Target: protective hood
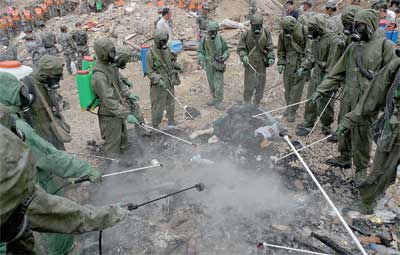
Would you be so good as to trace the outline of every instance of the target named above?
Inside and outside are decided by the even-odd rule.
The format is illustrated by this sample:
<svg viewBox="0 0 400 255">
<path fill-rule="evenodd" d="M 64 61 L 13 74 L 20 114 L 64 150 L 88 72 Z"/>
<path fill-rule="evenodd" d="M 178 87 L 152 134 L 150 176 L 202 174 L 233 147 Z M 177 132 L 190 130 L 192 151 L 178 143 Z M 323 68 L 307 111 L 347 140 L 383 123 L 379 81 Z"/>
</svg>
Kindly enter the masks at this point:
<svg viewBox="0 0 400 255">
<path fill-rule="evenodd" d="M 161 48 L 161 46 L 160 42 L 164 40 L 168 40 L 169 37 L 167 32 L 163 30 L 159 29 L 158 28 L 155 32 L 154 39 L 155 43 L 157 47 L 157 48 Z"/>
<path fill-rule="evenodd" d="M 6 106 L 14 106 L 18 107 L 21 106 L 20 94 L 19 93 L 21 89 L 24 85 L 13 75 L 9 73 L 4 72 L 0 72 L 0 103 Z"/>
<path fill-rule="evenodd" d="M 358 6 L 350 5 L 345 8 L 342 13 L 341 16 L 342 23 L 353 23 L 355 16 L 358 11 L 362 10 L 362 8 Z"/>
<path fill-rule="evenodd" d="M 219 24 L 217 22 L 211 21 L 209 22 L 208 22 L 207 26 L 207 30 L 210 31 L 218 31 L 219 29 Z"/>
<path fill-rule="evenodd" d="M 110 61 L 109 56 L 110 50 L 111 52 L 114 47 L 114 46 L 113 42 L 110 39 L 102 37 L 104 38 L 102 38 L 97 39 L 94 43 L 94 50 L 96 54 L 97 60 L 98 61 L 104 63 L 109 63 Z"/>
<path fill-rule="evenodd" d="M 38 62 L 36 70 L 35 70 L 33 75 L 35 79 L 41 82 L 43 82 L 49 77 L 61 76 L 63 74 L 64 60 L 63 58 L 58 57 L 50 55 L 43 55 Z"/>
<path fill-rule="evenodd" d="M 250 24 L 253 25 L 262 25 L 263 23 L 263 17 L 261 15 L 257 14 L 253 15 L 252 15 L 250 20 Z"/>
<path fill-rule="evenodd" d="M 325 15 L 319 14 L 312 16 L 309 21 L 308 26 L 310 28 L 315 28 L 313 29 L 319 33 L 317 34 L 323 35 L 325 34 L 329 31 L 326 25 L 327 24 L 327 20 Z"/>
<path fill-rule="evenodd" d="M 36 180 L 33 162 L 31 158 L 31 154 L 27 146 L 11 131 L 2 125 L 0 125 L 0 156 L 2 160 L 0 160 L 0 222 L 6 222 L 14 210 L 33 192 L 35 181 Z"/>
<path fill-rule="evenodd" d="M 355 23 L 365 23 L 367 27 L 370 34 L 370 35 L 374 33 L 378 28 L 379 24 L 379 15 L 377 11 L 371 9 L 368 9 L 364 10 L 360 10 L 360 11 L 356 13 L 354 20 Z"/>
<path fill-rule="evenodd" d="M 120 46 L 116 48 L 116 65 L 119 67 L 124 66 L 128 63 L 131 58 L 131 52 L 129 48 L 124 46 Z"/>
<path fill-rule="evenodd" d="M 282 29 L 288 31 L 293 31 L 295 27 L 297 22 L 295 18 L 291 16 L 287 16 L 283 17 L 280 23 Z"/>
</svg>

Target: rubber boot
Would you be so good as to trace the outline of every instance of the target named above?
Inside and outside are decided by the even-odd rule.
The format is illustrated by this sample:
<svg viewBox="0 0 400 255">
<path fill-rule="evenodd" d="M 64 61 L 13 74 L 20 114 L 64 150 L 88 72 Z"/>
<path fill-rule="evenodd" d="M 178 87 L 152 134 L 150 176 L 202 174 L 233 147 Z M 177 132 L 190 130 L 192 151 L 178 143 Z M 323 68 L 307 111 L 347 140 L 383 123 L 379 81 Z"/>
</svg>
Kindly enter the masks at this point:
<svg viewBox="0 0 400 255">
<path fill-rule="evenodd" d="M 338 141 L 338 137 L 336 133 L 337 132 L 333 132 L 331 137 L 328 138 L 327 141 L 333 143 L 337 143 Z"/>
<path fill-rule="evenodd" d="M 334 167 L 338 167 L 344 169 L 351 169 L 352 167 L 352 162 L 351 157 L 342 155 L 341 156 L 326 160 L 325 163 Z"/>
<path fill-rule="evenodd" d="M 360 170 L 356 170 L 355 176 L 353 182 L 356 188 L 357 187 L 358 187 L 366 180 L 368 176 L 367 169 L 364 169 Z"/>
<path fill-rule="evenodd" d="M 330 126 L 323 126 L 321 130 L 324 135 L 328 135 L 332 134 L 332 131 Z"/>
<path fill-rule="evenodd" d="M 311 129 L 311 128 L 304 127 L 303 125 L 299 125 L 297 126 L 296 135 L 299 136 L 306 136 L 310 133 Z"/>
<path fill-rule="evenodd" d="M 296 113 L 294 112 L 295 113 L 291 112 L 287 112 L 287 121 L 290 123 L 294 123 L 296 118 Z"/>
<path fill-rule="evenodd" d="M 168 120 L 168 127 L 167 125 L 168 129 L 178 129 L 178 125 L 176 121 L 172 119 L 173 120 Z"/>
<path fill-rule="evenodd" d="M 216 100 L 214 99 L 212 99 L 208 101 L 207 104 L 208 106 L 212 106 L 216 104 Z"/>
<path fill-rule="evenodd" d="M 224 106 L 223 106 L 222 102 L 218 102 L 216 103 L 215 103 L 214 107 L 218 110 L 223 111 L 224 110 Z"/>
</svg>

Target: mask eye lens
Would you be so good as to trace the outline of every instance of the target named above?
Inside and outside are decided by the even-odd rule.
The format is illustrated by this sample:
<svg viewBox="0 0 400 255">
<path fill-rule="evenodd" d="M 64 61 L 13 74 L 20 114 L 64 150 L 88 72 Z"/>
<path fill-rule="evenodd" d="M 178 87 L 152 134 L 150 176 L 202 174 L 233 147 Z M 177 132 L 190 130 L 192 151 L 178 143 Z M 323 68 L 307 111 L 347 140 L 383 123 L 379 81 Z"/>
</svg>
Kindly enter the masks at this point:
<svg viewBox="0 0 400 255">
<path fill-rule="evenodd" d="M 366 31 L 366 25 L 362 23 L 359 23 L 355 24 L 355 29 L 357 32 L 362 33 Z"/>
</svg>

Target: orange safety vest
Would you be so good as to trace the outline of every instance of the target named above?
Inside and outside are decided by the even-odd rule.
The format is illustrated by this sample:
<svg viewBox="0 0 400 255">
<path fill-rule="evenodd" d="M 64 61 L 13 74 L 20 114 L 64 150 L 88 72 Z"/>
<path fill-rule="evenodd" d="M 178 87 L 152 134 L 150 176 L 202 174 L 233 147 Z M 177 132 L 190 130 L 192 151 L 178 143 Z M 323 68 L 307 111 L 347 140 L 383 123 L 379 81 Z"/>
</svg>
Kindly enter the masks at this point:
<svg viewBox="0 0 400 255">
<path fill-rule="evenodd" d="M 15 21 L 20 21 L 21 18 L 20 17 L 19 11 L 17 10 L 12 10 L 11 15 L 12 13 L 12 19 Z"/>
<path fill-rule="evenodd" d="M 41 7 L 43 11 L 43 13 L 48 13 L 48 7 L 46 3 L 42 3 L 44 4 L 41 4 Z"/>
<path fill-rule="evenodd" d="M 64 4 L 64 0 L 56 0 L 58 6 L 59 5 L 63 5 Z"/>
<path fill-rule="evenodd" d="M 54 5 L 54 4 L 53 0 L 47 0 L 44 2 L 48 5 L 46 6 L 50 6 Z"/>
<path fill-rule="evenodd" d="M 0 18 L 0 30 L 6 30 L 8 27 L 7 20 L 3 18 Z"/>
<path fill-rule="evenodd" d="M 121 7 L 125 5 L 125 4 L 124 0 L 115 0 L 114 3 L 115 6 L 117 7 Z"/>
<path fill-rule="evenodd" d="M 165 6 L 165 2 L 163 0 L 159 0 L 158 3 L 158 7 L 164 7 Z"/>
<path fill-rule="evenodd" d="M 24 19 L 27 21 L 31 21 L 32 19 L 32 15 L 30 10 L 24 9 L 23 11 L 24 15 Z"/>
<path fill-rule="evenodd" d="M 187 8 L 191 11 L 195 10 L 196 8 L 196 0 L 190 0 L 189 7 Z"/>
<path fill-rule="evenodd" d="M 36 17 L 40 19 L 43 18 L 43 12 L 42 8 L 38 7 L 36 7 L 35 10 Z"/>
<path fill-rule="evenodd" d="M 185 1 L 183 0 L 179 0 L 178 5 L 179 8 L 184 8 L 185 6 Z"/>
<path fill-rule="evenodd" d="M 9 28 L 13 28 L 15 25 L 13 20 L 12 17 L 8 16 L 6 17 L 8 25 Z"/>
</svg>

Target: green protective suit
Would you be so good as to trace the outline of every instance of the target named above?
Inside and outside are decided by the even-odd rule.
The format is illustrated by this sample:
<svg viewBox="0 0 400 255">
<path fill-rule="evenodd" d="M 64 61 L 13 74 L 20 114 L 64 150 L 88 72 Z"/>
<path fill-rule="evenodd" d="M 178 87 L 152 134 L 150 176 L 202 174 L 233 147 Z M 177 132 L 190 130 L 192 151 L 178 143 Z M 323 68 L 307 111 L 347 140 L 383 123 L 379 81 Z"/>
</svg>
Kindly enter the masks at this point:
<svg viewBox="0 0 400 255">
<path fill-rule="evenodd" d="M 356 13 L 362 9 L 361 7 L 353 5 L 349 5 L 351 6 L 347 6 L 343 11 L 341 15 L 341 20 L 343 27 L 345 23 L 352 24 L 353 24 Z M 346 48 L 352 43 L 351 36 L 346 36 L 345 44 Z"/>
<path fill-rule="evenodd" d="M 344 43 L 340 36 L 327 28 L 326 23 L 326 16 L 318 14 L 311 17 L 308 23 L 308 28 L 313 28 L 321 35 L 316 39 L 312 41 L 311 50 L 311 54 L 307 56 L 301 65 L 304 69 L 309 70 L 313 69 L 311 80 L 308 86 L 307 98 L 311 98 L 314 93 L 326 74 L 330 72 L 344 51 Z M 326 108 L 321 118 L 321 122 L 323 126 L 323 131 L 330 132 L 330 126 L 334 120 L 334 100 L 331 100 L 329 104 L 328 104 L 331 94 L 326 97 L 324 97 L 316 103 L 312 101 L 308 101 L 305 106 L 304 123 L 304 128 L 312 128 L 319 115 L 320 115 L 325 107 Z"/>
<path fill-rule="evenodd" d="M 237 50 L 242 62 L 244 57 L 248 57 L 250 65 L 254 67 L 257 72 L 256 74 L 249 65 L 244 65 L 244 102 L 250 104 L 254 93 L 253 105 L 254 104 L 258 106 L 262 100 L 266 81 L 266 69 L 269 65 L 268 62 L 275 59 L 273 49 L 271 33 L 267 28 L 263 28 L 261 34 L 257 36 L 251 29 L 246 31 L 241 34 Z M 256 25 L 263 24 L 263 20 L 261 16 L 257 15 L 253 15 L 251 18 L 251 23 Z"/>
<path fill-rule="evenodd" d="M 211 39 L 209 35 L 205 35 L 200 42 L 198 50 L 198 60 L 201 66 L 205 66 L 208 82 L 211 94 L 214 100 L 214 103 L 218 103 L 222 102 L 224 95 L 224 82 L 225 62 L 230 56 L 229 49 L 226 40 L 222 36 L 218 34 L 215 39 Z M 208 31 L 218 32 L 219 27 L 218 22 L 209 22 L 208 27 Z"/>
<path fill-rule="evenodd" d="M 62 46 L 63 54 L 66 65 L 67 70 L 71 75 L 72 73 L 71 66 L 71 62 L 76 61 L 76 46 L 71 34 L 67 32 L 61 32 L 58 39 L 59 44 Z"/>
<path fill-rule="evenodd" d="M 355 109 L 358 102 L 371 83 L 361 72 L 356 60 L 357 56 L 361 56 L 363 69 L 368 70 L 373 76 L 393 59 L 395 47 L 393 43 L 380 36 L 377 31 L 379 19 L 377 11 L 372 10 L 360 10 L 355 17 L 355 21 L 364 23 L 367 25 L 370 35 L 369 41 L 351 44 L 346 50 L 343 55 L 335 65 L 316 91 L 325 95 L 329 95 L 334 91 L 338 89 L 341 83 L 344 83 L 340 98 L 340 107 L 339 120 L 341 121 L 344 115 Z M 339 151 L 343 156 L 343 158 L 353 157 L 353 161 L 357 172 L 361 175 L 366 172 L 370 158 L 371 146 L 372 140 L 370 132 L 370 126 L 377 116 L 372 116 L 361 121 L 357 127 L 352 128 L 350 132 L 350 136 L 344 139 L 340 139 L 339 147 Z"/>
<path fill-rule="evenodd" d="M 353 129 L 365 123 L 365 119 L 369 120 L 375 118 L 380 110 L 384 110 L 384 117 L 383 128 L 377 143 L 377 148 L 371 173 L 363 184 L 359 187 L 361 199 L 364 206 L 370 209 L 374 207 L 377 201 L 384 193 L 387 188 L 395 182 L 397 168 L 400 163 L 400 87 L 398 83 L 400 82 L 400 75 L 399 71 L 400 65 L 400 59 L 397 58 L 392 61 L 384 68 L 380 72 L 367 88 L 356 107 L 351 112 L 346 114 L 342 124 Z M 397 85 L 397 93 L 395 88 Z"/>
<path fill-rule="evenodd" d="M 299 102 L 301 99 L 305 82 L 304 78 L 297 75 L 296 72 L 300 66 L 305 56 L 305 52 L 306 48 L 308 31 L 307 32 L 307 27 L 297 22 L 296 19 L 291 16 L 287 16 L 281 19 L 281 31 L 278 40 L 278 50 L 277 48 L 278 59 L 277 66 L 281 65 L 285 67 L 283 74 L 283 79 L 285 91 L 285 100 L 287 105 Z M 288 114 L 288 118 L 295 118 L 298 105 L 289 108 L 287 112 Z"/>
<path fill-rule="evenodd" d="M 146 57 L 147 75 L 150 81 L 150 93 L 151 105 L 152 125 L 157 126 L 161 123 L 164 111 L 166 109 L 168 121 L 172 125 L 174 122 L 175 101 L 169 93 L 167 89 L 174 95 L 174 86 L 180 84 L 177 72 L 183 70 L 176 61 L 176 58 L 169 49 L 160 49 L 160 41 L 164 40 L 168 40 L 168 34 L 162 30 L 155 30 L 154 44 L 147 53 Z M 164 83 L 165 89 L 160 85 Z"/>
<path fill-rule="evenodd" d="M 112 158 L 117 157 L 127 148 L 127 128 L 126 119 L 130 112 L 129 108 L 123 104 L 123 98 L 119 89 L 119 76 L 118 69 L 110 63 L 109 52 L 113 50 L 114 46 L 111 40 L 106 38 L 100 38 L 95 41 L 94 48 L 97 57 L 97 61 L 93 71 L 91 83 L 94 93 L 99 99 L 99 110 L 98 108 L 100 130 L 102 138 L 105 140 L 103 147 L 105 155 Z"/>
<path fill-rule="evenodd" d="M 35 102 L 32 107 L 32 126 L 37 134 L 55 146 L 58 150 L 65 150 L 64 142 L 60 140 L 52 130 L 50 125 L 51 121 L 49 114 L 46 110 L 45 105 L 46 103 L 52 110 L 54 107 L 54 100 L 51 99 L 49 91 L 46 87 L 46 79 L 50 77 L 61 76 L 63 73 L 64 62 L 62 58 L 57 57 L 49 55 L 45 55 L 41 57 L 37 64 L 37 70 L 36 68 L 31 76 L 33 81 L 35 89 L 43 95 L 45 102 L 43 102 L 37 95 Z M 61 115 L 59 119 L 61 123 L 65 123 L 65 121 Z"/>
<path fill-rule="evenodd" d="M 0 136 L 2 142 L 0 146 L 0 210 L 1 226 L 4 227 L 8 220 L 12 227 L 20 225 L 20 221 L 16 221 L 10 214 L 19 212 L 19 205 L 23 202 L 29 200 L 28 206 L 26 214 L 31 225 L 31 229 L 35 231 L 44 232 L 74 234 L 104 229 L 112 226 L 121 221 L 129 212 L 118 206 L 106 206 L 102 207 L 82 206 L 68 199 L 48 194 L 38 186 L 34 186 L 35 172 L 34 161 L 31 156 L 29 148 L 15 135 L 7 128 L 0 124 Z M 15 241 L 7 245 L 7 254 L 34 254 L 34 239 L 31 231 L 28 228 L 21 237 Z M 1 239 L 1 243 L 9 241 Z"/>
<path fill-rule="evenodd" d="M 307 26 L 309 21 L 312 16 L 316 15 L 316 12 L 315 12 L 310 9 L 306 11 L 305 11 L 299 16 L 298 21 L 301 24 Z"/>
<path fill-rule="evenodd" d="M 119 87 L 125 103 L 129 108 L 132 114 L 137 118 L 140 123 L 145 123 L 144 117 L 138 101 L 139 99 L 136 101 L 130 100 L 129 97 L 132 94 L 129 89 L 133 86 L 131 82 L 119 72 Z M 130 61 L 131 57 L 131 51 L 128 47 L 120 46 L 116 48 L 116 54 L 119 64 L 125 68 L 126 64 Z M 141 129 L 143 128 L 139 127 L 137 127 Z"/>
<path fill-rule="evenodd" d="M 199 35 L 199 39 L 202 40 L 202 38 L 206 35 L 208 23 L 210 20 L 207 14 L 205 14 L 202 13 L 196 18 L 196 22 L 198 26 Z"/>
</svg>

